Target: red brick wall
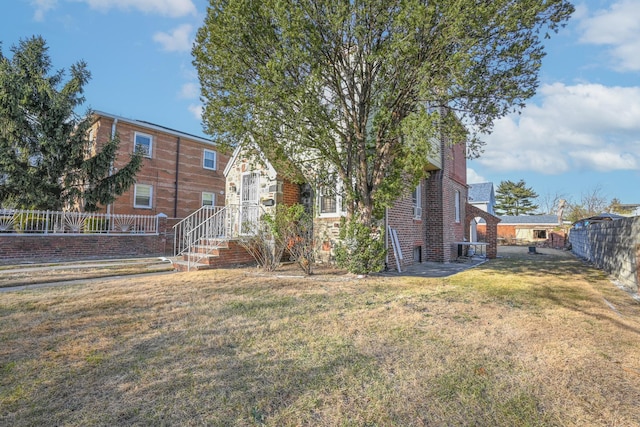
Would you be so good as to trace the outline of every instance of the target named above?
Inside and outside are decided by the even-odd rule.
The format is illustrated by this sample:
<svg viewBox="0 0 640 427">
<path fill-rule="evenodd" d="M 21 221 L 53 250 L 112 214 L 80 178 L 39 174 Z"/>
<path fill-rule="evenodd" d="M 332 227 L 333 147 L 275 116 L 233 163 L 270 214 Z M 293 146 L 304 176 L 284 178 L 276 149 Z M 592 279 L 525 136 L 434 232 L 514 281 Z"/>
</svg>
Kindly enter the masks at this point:
<svg viewBox="0 0 640 427">
<path fill-rule="evenodd" d="M 411 197 L 400 198 L 388 212 L 389 225 L 397 230 L 403 257 L 403 265 L 411 264 L 420 260 L 414 258 L 414 248 L 420 247 L 422 261 L 447 262 L 457 259 L 457 251 L 454 242 L 463 240 L 465 235 L 465 223 L 467 193 L 466 176 L 466 161 L 464 144 L 449 146 L 443 142 L 443 155 L 442 170 L 433 172 L 422 184 L 422 220 L 413 220 L 413 205 Z M 396 268 L 395 257 L 389 240 L 389 268 Z M 455 209 L 456 205 L 456 191 L 459 192 L 459 220 L 456 221 Z"/>
<path fill-rule="evenodd" d="M 295 204 L 300 203 L 300 196 L 301 192 L 300 189 L 300 185 L 292 183 L 287 180 L 283 180 L 283 203 L 287 206 L 291 206 Z"/>
<path fill-rule="evenodd" d="M 111 213 L 146 215 L 154 215 L 163 213 L 169 217 L 184 217 L 202 206 L 202 192 L 211 192 L 216 194 L 216 205 L 224 205 L 225 178 L 223 171 L 230 157 L 219 151 L 213 146 L 191 139 L 139 126 L 123 121 L 117 121 L 116 130 L 120 138 L 119 154 L 114 165 L 115 168 L 120 168 L 128 162 L 129 156 L 133 151 L 135 131 L 153 136 L 152 157 L 143 159 L 143 166 L 136 177 L 137 183 L 153 185 L 152 209 L 134 208 L 134 190 L 133 186 L 111 205 Z M 102 116 L 94 126 L 99 146 L 111 137 L 113 119 Z M 202 168 L 204 149 L 217 151 L 217 167 L 215 171 Z M 178 196 L 176 208 L 176 163 L 179 140 Z"/>
<path fill-rule="evenodd" d="M 413 213 L 413 201 L 411 195 L 398 199 L 392 208 L 388 209 L 387 214 L 388 225 L 397 231 L 399 241 L 403 259 L 400 266 L 410 265 L 414 263 L 424 261 L 427 244 L 426 239 L 426 223 L 424 220 L 425 213 L 423 207 L 423 214 L 421 219 L 415 219 Z M 388 268 L 396 269 L 397 265 L 390 236 L 387 236 L 388 248 Z M 414 249 L 420 247 L 421 259 L 414 259 Z M 426 198 L 424 183 L 422 186 L 422 201 Z"/>
<path fill-rule="evenodd" d="M 210 258 L 208 263 L 212 266 L 217 267 L 231 267 L 247 265 L 255 265 L 256 261 L 250 253 L 236 241 L 228 241 L 228 248 L 224 248 L 220 249 L 220 256 L 216 258 Z"/>
<path fill-rule="evenodd" d="M 0 234 L 0 264 L 9 264 L 31 262 L 47 262 L 133 257 L 150 256 L 171 256 L 173 252 L 173 231 L 165 218 L 161 218 L 159 222 L 159 233 L 155 235 L 142 235 L 138 234 L 126 235 L 102 235 L 98 234 L 72 235 L 57 234 L 53 235 L 31 234 Z"/>
<path fill-rule="evenodd" d="M 432 173 L 426 181 L 427 196 L 426 201 L 427 240 L 426 261 L 449 262 L 457 258 L 457 249 L 454 242 L 463 240 L 465 235 L 465 225 L 467 193 L 466 176 L 466 159 L 464 154 L 465 146 L 461 144 L 452 146 L 443 145 L 443 169 Z M 456 222 L 455 209 L 456 192 L 459 192 L 459 220 Z"/>
</svg>

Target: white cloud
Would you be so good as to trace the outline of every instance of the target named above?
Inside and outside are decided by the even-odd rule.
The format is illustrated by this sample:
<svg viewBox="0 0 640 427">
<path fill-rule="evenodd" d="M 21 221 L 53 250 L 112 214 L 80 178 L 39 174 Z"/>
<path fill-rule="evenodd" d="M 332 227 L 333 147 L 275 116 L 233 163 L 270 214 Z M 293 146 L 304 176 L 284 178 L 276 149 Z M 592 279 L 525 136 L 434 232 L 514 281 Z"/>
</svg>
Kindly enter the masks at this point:
<svg viewBox="0 0 640 427">
<path fill-rule="evenodd" d="M 179 95 L 181 98 L 186 99 L 197 99 L 200 93 L 199 90 L 199 85 L 195 83 L 191 82 L 187 83 L 185 83 L 181 88 Z"/>
<path fill-rule="evenodd" d="M 582 84 L 570 86 L 558 83 L 543 86 L 540 91 L 542 98 L 541 105 L 531 105 L 524 110 L 521 116 L 513 115 L 496 121 L 494 133 L 486 137 L 487 145 L 484 154 L 477 160 L 483 165 L 499 171 L 533 171 L 544 174 L 557 174 L 576 169 L 602 171 L 638 169 L 640 163 L 640 87 L 609 87 L 597 84 Z"/>
<path fill-rule="evenodd" d="M 38 22 L 44 21 L 44 17 L 45 13 L 54 8 L 57 4 L 57 0 L 32 0 L 31 5 L 35 8 L 34 15 L 34 20 Z"/>
<path fill-rule="evenodd" d="M 475 170 L 471 168 L 467 168 L 467 183 L 471 184 L 487 182 L 488 180 L 482 176 L 478 174 Z"/>
<path fill-rule="evenodd" d="M 92 8 L 97 9 L 102 11 L 106 11 L 112 8 L 116 8 L 125 10 L 134 9 L 147 13 L 152 13 L 175 18 L 190 15 L 196 15 L 196 7 L 191 0 L 74 0 L 86 3 Z"/>
<path fill-rule="evenodd" d="M 580 27 L 583 32 L 580 41 L 589 44 L 609 46 L 611 55 L 614 61 L 613 68 L 622 71 L 640 71 L 640 2 L 636 0 L 622 0 L 612 4 L 609 9 L 597 11 L 590 16 L 582 17 Z"/>
<path fill-rule="evenodd" d="M 192 45 L 192 41 L 190 38 L 190 34 L 192 30 L 192 26 L 188 24 L 185 24 L 173 29 L 170 33 L 158 32 L 153 35 L 153 40 L 161 44 L 163 48 L 163 50 L 171 52 L 187 52 L 191 50 Z"/>
<path fill-rule="evenodd" d="M 630 153 L 616 153 L 615 150 L 609 151 L 603 150 L 587 151 L 583 150 L 569 153 L 576 161 L 581 163 L 584 167 L 595 170 L 600 172 L 604 172 L 612 170 L 630 170 L 637 169 L 640 165 L 637 157 Z"/>
<path fill-rule="evenodd" d="M 202 120 L 203 106 L 200 104 L 192 104 L 188 106 L 188 111 L 192 113 L 194 117 L 198 120 Z"/>
</svg>

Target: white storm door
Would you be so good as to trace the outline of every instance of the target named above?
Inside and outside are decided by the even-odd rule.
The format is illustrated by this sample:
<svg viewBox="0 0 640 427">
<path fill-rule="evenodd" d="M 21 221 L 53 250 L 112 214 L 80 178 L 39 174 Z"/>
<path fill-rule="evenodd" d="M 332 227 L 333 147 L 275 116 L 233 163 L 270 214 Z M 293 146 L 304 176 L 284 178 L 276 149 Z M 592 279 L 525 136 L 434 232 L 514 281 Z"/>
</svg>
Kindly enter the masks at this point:
<svg viewBox="0 0 640 427">
<path fill-rule="evenodd" d="M 247 173 L 242 176 L 241 191 L 240 219 L 241 227 L 241 234 L 252 234 L 258 224 L 259 218 L 259 194 L 260 174 L 253 172 L 251 173 Z"/>
</svg>

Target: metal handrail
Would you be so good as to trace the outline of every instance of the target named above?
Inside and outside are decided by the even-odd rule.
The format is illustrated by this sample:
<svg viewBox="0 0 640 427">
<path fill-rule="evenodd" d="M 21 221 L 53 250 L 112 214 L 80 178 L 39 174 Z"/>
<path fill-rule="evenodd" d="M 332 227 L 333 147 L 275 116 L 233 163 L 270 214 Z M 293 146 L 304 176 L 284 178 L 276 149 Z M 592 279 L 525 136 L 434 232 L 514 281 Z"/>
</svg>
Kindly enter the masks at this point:
<svg viewBox="0 0 640 427">
<path fill-rule="evenodd" d="M 250 232 L 251 228 L 246 225 L 252 222 L 258 223 L 265 212 L 261 205 L 228 205 L 224 207 L 216 207 L 206 206 L 196 211 L 178 223 L 174 227 L 174 256 L 187 254 L 187 270 L 211 253 L 221 243 Z M 207 249 L 194 255 L 193 249 L 200 244 Z"/>
<path fill-rule="evenodd" d="M 221 210 L 225 208 L 206 205 L 195 211 L 173 226 L 174 232 L 174 256 L 178 256 L 190 249 L 189 241 L 187 240 L 187 236 L 190 230 L 196 227 L 210 217 L 217 214 Z"/>
</svg>

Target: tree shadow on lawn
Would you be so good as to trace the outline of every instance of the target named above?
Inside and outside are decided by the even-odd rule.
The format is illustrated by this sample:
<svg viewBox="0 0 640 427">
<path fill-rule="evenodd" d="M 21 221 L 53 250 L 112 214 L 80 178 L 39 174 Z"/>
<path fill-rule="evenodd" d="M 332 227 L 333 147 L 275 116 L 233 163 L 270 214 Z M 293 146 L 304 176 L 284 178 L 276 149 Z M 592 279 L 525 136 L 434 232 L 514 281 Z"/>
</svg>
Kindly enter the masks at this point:
<svg viewBox="0 0 640 427">
<path fill-rule="evenodd" d="M 470 271 L 467 277 L 463 274 L 459 276 L 463 283 L 470 275 L 473 279 L 467 283 L 467 287 L 512 305 L 560 307 L 583 313 L 588 316 L 609 321 L 617 326 L 640 335 L 640 328 L 634 320 L 640 318 L 640 304 L 624 291 L 614 286 L 606 273 L 588 265 L 567 252 L 548 249 L 533 256 L 525 253 L 512 253 L 483 264 Z"/>
</svg>

